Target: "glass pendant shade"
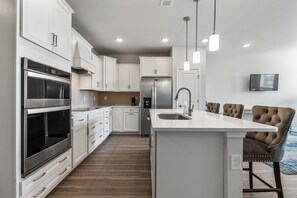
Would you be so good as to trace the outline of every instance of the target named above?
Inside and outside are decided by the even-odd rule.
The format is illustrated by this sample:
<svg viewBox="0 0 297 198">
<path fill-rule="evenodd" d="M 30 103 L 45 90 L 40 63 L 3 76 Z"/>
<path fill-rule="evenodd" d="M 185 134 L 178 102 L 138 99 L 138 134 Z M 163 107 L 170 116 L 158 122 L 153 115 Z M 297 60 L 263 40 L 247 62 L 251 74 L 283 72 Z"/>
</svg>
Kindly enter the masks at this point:
<svg viewBox="0 0 297 198">
<path fill-rule="evenodd" d="M 195 51 L 193 54 L 193 63 L 195 64 L 200 63 L 200 52 L 199 51 Z"/>
<path fill-rule="evenodd" d="M 217 34 L 212 34 L 209 38 L 209 51 L 218 51 L 219 49 L 219 35 Z"/>
<path fill-rule="evenodd" d="M 190 62 L 189 61 L 185 61 L 184 64 L 184 70 L 190 70 Z"/>
</svg>

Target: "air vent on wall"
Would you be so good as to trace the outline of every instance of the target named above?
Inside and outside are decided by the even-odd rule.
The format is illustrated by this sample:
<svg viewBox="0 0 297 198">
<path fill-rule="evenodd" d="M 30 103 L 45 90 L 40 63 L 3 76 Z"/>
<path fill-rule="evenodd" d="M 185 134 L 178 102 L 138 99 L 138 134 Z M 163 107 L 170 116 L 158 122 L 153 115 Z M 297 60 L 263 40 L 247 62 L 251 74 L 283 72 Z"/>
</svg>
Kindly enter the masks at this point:
<svg viewBox="0 0 297 198">
<path fill-rule="evenodd" d="M 161 0 L 161 7 L 170 7 L 174 4 L 173 3 L 174 0 Z"/>
</svg>

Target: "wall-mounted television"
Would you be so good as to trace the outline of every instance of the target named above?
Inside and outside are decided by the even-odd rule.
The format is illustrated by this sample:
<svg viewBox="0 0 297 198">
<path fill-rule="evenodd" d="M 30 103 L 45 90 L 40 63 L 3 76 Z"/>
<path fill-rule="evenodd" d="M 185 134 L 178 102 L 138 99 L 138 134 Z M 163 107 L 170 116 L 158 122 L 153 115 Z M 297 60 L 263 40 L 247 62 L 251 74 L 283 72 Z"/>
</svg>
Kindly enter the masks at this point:
<svg viewBox="0 0 297 198">
<path fill-rule="evenodd" d="M 250 77 L 250 91 L 277 91 L 278 89 L 278 84 L 279 74 L 251 74 Z"/>
</svg>

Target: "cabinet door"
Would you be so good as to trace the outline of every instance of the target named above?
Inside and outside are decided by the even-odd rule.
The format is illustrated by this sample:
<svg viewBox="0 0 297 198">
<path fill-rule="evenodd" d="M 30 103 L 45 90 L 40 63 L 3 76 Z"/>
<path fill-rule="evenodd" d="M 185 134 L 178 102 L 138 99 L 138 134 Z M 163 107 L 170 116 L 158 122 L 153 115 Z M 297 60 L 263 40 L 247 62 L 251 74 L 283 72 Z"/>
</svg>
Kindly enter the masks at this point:
<svg viewBox="0 0 297 198">
<path fill-rule="evenodd" d="M 134 132 L 139 131 L 139 113 L 124 113 L 124 131 L 129 132 Z"/>
<path fill-rule="evenodd" d="M 123 109 L 121 108 L 113 108 L 112 113 L 112 131 L 118 132 L 122 132 L 123 130 Z"/>
<path fill-rule="evenodd" d="M 169 58 L 157 58 L 157 64 L 156 68 L 157 72 L 156 75 L 159 76 L 171 76 L 171 59 Z"/>
<path fill-rule="evenodd" d="M 128 91 L 140 91 L 140 80 L 139 65 L 134 65 L 136 66 L 131 66 L 130 69 L 130 90 Z"/>
<path fill-rule="evenodd" d="M 72 146 L 73 152 L 73 167 L 77 166 L 88 154 L 88 140 L 87 127 L 81 127 L 83 128 L 74 129 L 73 132 L 73 142 Z"/>
<path fill-rule="evenodd" d="M 115 91 L 116 85 L 115 87 L 116 80 L 115 75 L 116 77 L 116 59 L 106 57 L 105 60 L 105 91 Z"/>
<path fill-rule="evenodd" d="M 103 69 L 103 65 L 102 60 L 98 58 L 99 60 L 97 68 L 97 77 L 98 83 L 97 81 L 98 87 L 97 86 L 98 90 L 101 90 L 99 91 L 103 90 L 103 75 L 102 77 Z"/>
<path fill-rule="evenodd" d="M 71 39 L 72 41 L 71 32 L 71 26 L 72 28 L 71 20 L 71 16 L 72 14 L 61 0 L 52 0 L 53 4 L 53 8 L 54 28 L 54 32 L 56 35 L 54 52 L 63 57 L 69 60 L 71 59 Z"/>
<path fill-rule="evenodd" d="M 130 91 L 131 86 L 130 83 L 130 66 L 126 65 L 118 65 L 118 90 L 121 91 Z"/>
<path fill-rule="evenodd" d="M 141 62 L 141 76 L 153 76 L 157 75 L 157 71 L 156 69 L 157 63 L 156 59 L 142 59 Z"/>
<path fill-rule="evenodd" d="M 23 0 L 22 7 L 22 25 L 21 32 L 23 37 L 49 50 L 52 50 L 53 46 L 53 32 L 51 32 L 52 28 L 51 9 L 51 4 L 52 0 Z"/>
</svg>

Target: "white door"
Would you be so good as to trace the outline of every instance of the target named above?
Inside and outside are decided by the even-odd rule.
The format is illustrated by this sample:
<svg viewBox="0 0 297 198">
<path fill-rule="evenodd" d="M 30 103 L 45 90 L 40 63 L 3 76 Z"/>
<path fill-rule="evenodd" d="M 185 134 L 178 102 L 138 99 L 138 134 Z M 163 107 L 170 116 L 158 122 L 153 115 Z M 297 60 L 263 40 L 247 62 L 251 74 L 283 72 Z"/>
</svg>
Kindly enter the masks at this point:
<svg viewBox="0 0 297 198">
<path fill-rule="evenodd" d="M 116 78 L 115 80 L 116 70 L 116 60 L 111 58 L 106 57 L 105 60 L 105 91 L 115 91 L 115 86 Z"/>
<path fill-rule="evenodd" d="M 23 0 L 22 7 L 22 29 L 21 27 L 22 32 L 22 36 L 35 43 L 49 50 L 52 50 L 53 46 L 53 32 L 51 32 L 53 27 L 51 26 L 53 25 L 51 17 L 51 4 L 52 0 Z"/>
<path fill-rule="evenodd" d="M 140 76 L 139 69 L 140 69 L 139 65 L 132 65 L 134 66 L 130 66 L 130 91 L 140 91 Z"/>
<path fill-rule="evenodd" d="M 142 59 L 141 62 L 141 76 L 155 76 L 157 73 L 156 67 L 157 63 L 156 59 Z"/>
<path fill-rule="evenodd" d="M 118 132 L 122 132 L 123 130 L 123 108 L 113 108 L 112 113 L 112 131 Z"/>
<path fill-rule="evenodd" d="M 119 64 L 118 67 L 118 90 L 121 91 L 130 91 L 130 66 L 128 65 L 123 65 Z"/>
<path fill-rule="evenodd" d="M 71 43 L 72 39 L 71 34 L 71 26 L 72 28 L 71 20 L 71 16 L 72 14 L 61 1 L 62 0 L 52 0 L 53 4 L 53 8 L 54 26 L 54 32 L 56 35 L 54 49 L 55 53 L 69 60 L 71 59 Z"/>
<path fill-rule="evenodd" d="M 124 131 L 129 132 L 135 132 L 139 131 L 139 113 L 124 113 Z"/>
<path fill-rule="evenodd" d="M 198 69 L 192 69 L 188 71 L 184 71 L 183 69 L 178 69 L 178 79 L 177 90 L 183 87 L 188 88 L 191 92 L 191 100 L 192 104 L 194 104 L 195 109 L 199 109 L 199 74 Z M 184 91 L 181 91 L 179 95 L 177 107 L 181 109 L 181 105 L 184 105 L 184 101 L 188 101 L 186 102 L 189 103 L 189 96 L 187 91 L 183 90 Z"/>
<path fill-rule="evenodd" d="M 157 58 L 157 66 L 156 68 L 157 72 L 157 76 L 171 76 L 171 69 L 170 71 L 171 66 L 171 62 L 170 58 Z"/>
<path fill-rule="evenodd" d="M 87 130 L 87 126 L 84 127 L 76 129 L 73 130 L 73 151 L 73 167 L 77 166 L 88 154 L 88 139 Z"/>
<path fill-rule="evenodd" d="M 98 58 L 99 59 L 97 71 L 98 73 L 97 72 L 98 86 L 98 90 L 103 90 L 103 75 L 102 77 L 103 71 L 103 65 L 102 60 Z"/>
</svg>

